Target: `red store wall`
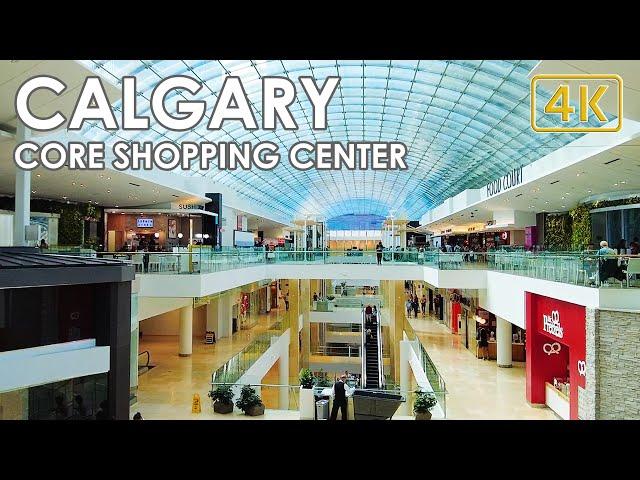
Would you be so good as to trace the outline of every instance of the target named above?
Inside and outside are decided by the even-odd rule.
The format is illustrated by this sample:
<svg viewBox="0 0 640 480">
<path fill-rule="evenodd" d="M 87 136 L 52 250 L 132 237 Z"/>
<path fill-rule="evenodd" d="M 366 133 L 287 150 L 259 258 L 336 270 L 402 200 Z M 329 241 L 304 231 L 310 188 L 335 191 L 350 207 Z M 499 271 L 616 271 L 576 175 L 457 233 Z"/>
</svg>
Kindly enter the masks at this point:
<svg viewBox="0 0 640 480">
<path fill-rule="evenodd" d="M 585 388 L 586 326 L 586 307 L 526 292 L 526 368 L 527 372 L 526 385 L 527 400 L 533 404 L 545 404 L 545 382 L 552 383 L 554 376 L 561 377 L 567 376 L 567 366 L 570 385 L 570 419 L 578 419 L 578 386 Z M 559 353 L 549 353 L 552 349 L 544 344 L 552 345 L 557 342 L 560 346 Z M 549 328 L 545 332 L 545 314 L 549 322 L 559 328 Z"/>
</svg>

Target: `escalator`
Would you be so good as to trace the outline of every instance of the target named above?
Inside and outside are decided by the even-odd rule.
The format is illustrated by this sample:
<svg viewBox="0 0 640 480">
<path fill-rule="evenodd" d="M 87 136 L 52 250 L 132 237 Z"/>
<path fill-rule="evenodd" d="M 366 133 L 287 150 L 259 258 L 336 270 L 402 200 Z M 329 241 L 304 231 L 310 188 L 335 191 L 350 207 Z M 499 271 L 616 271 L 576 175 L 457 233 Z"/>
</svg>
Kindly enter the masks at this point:
<svg viewBox="0 0 640 480">
<path fill-rule="evenodd" d="M 382 341 L 380 319 L 380 308 L 374 315 L 371 322 L 366 321 L 365 309 L 362 310 L 363 337 L 362 360 L 362 375 L 361 388 L 356 389 L 352 394 L 354 410 L 354 419 L 359 420 L 382 420 L 391 419 L 401 404 L 407 400 L 401 395 L 393 391 L 385 391 L 382 352 Z M 367 337 L 366 331 L 368 327 L 372 333 Z"/>
<path fill-rule="evenodd" d="M 379 314 L 379 310 L 371 317 L 371 322 L 367 322 L 365 311 L 363 308 L 362 313 L 363 334 L 362 365 L 362 387 L 366 389 L 383 389 L 384 380 L 382 359 L 381 336 L 381 330 Z M 366 329 L 371 329 L 371 334 L 367 336 Z"/>
</svg>

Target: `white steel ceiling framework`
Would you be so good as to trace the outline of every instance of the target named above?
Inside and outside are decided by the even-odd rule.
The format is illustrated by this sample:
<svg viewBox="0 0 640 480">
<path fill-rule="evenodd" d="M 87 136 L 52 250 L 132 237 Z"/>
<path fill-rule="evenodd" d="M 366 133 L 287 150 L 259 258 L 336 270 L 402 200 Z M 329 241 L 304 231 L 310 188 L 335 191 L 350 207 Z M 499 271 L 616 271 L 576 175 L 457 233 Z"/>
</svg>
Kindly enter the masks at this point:
<svg viewBox="0 0 640 480">
<path fill-rule="evenodd" d="M 196 97 L 174 92 L 186 100 L 205 100 L 210 112 L 226 75 L 241 77 L 257 121 L 261 125 L 261 76 L 286 76 L 295 82 L 298 92 L 303 92 L 297 77 L 312 76 L 320 86 L 327 76 L 341 76 L 340 84 L 328 107 L 328 129 L 316 132 L 311 128 L 312 108 L 305 95 L 300 95 L 290 109 L 299 127 L 296 131 L 246 131 L 240 121 L 226 122 L 220 131 L 207 131 L 205 122 L 188 132 L 172 132 L 153 122 L 149 131 L 105 131 L 99 123 L 87 123 L 82 133 L 89 140 L 113 143 L 117 140 L 218 142 L 273 141 L 284 155 L 294 142 L 355 141 L 403 142 L 407 147 L 406 161 L 409 169 L 404 171 L 297 171 L 285 159 L 272 171 L 249 170 L 221 171 L 214 168 L 207 171 L 193 170 L 182 174 L 204 176 L 227 186 L 263 206 L 288 217 L 306 214 L 322 215 L 328 218 L 346 215 L 386 215 L 391 211 L 415 219 L 434 206 L 465 189 L 479 187 L 514 167 L 528 164 L 577 139 L 577 134 L 538 134 L 529 127 L 530 89 L 528 74 L 538 61 L 421 61 L 359 60 L 300 61 L 282 60 L 116 61 L 91 60 L 80 62 L 114 84 L 119 84 L 123 76 L 136 75 L 138 92 L 138 115 L 149 114 L 149 99 L 155 84 L 170 75 L 186 75 L 202 82 L 205 86 Z M 167 96 L 167 108 L 175 113 L 175 97 Z M 547 114 L 538 122 L 543 126 L 553 125 Z M 548 99 L 548 93 L 539 90 L 538 94 Z M 539 109 L 547 102 L 538 100 Z M 120 110 L 119 100 L 113 109 Z"/>
</svg>

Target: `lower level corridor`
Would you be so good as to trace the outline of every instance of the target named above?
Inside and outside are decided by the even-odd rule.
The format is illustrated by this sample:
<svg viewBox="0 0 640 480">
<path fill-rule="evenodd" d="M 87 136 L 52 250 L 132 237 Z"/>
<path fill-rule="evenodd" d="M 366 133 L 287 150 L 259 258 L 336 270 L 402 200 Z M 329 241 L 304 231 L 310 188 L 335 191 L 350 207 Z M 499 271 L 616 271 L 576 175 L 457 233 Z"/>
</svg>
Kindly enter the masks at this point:
<svg viewBox="0 0 640 480">
<path fill-rule="evenodd" d="M 212 372 L 227 362 L 230 358 L 248 345 L 259 334 L 266 331 L 284 312 L 283 307 L 281 311 L 274 309 L 268 314 L 260 315 L 256 325 L 247 330 L 241 330 L 230 337 L 220 339 L 213 345 L 204 345 L 204 339 L 193 337 L 193 354 L 188 357 L 178 357 L 178 336 L 144 336 L 140 339 L 139 352 L 147 350 L 151 353 L 151 364 L 156 366 L 139 377 L 138 402 L 131 407 L 131 415 L 139 411 L 145 419 L 204 419 L 213 418 L 230 419 L 229 415 L 218 415 L 213 412 L 207 394 L 209 392 Z M 267 409 L 262 417 L 246 417 L 240 413 L 234 414 L 233 418 L 281 419 L 298 418 L 298 411 L 280 411 Z M 195 393 L 199 394 L 202 406 L 202 414 L 191 414 L 192 399 Z"/>
<path fill-rule="evenodd" d="M 473 353 L 462 345 L 459 336 L 453 334 L 433 317 L 411 318 L 409 322 L 446 382 L 447 394 L 446 402 L 448 419 L 467 419 L 471 420 L 486 419 L 534 420 L 538 419 L 549 420 L 558 419 L 554 412 L 547 408 L 534 408 L 527 403 L 525 394 L 526 382 L 525 363 L 514 362 L 512 368 L 498 368 L 496 362 L 477 359 Z"/>
</svg>

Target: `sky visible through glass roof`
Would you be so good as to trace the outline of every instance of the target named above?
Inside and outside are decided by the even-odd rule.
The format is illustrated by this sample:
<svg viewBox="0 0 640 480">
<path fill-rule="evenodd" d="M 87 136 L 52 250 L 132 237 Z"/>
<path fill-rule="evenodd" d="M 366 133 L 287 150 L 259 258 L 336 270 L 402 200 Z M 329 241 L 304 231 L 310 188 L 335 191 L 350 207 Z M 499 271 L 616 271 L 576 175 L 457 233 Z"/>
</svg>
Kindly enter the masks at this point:
<svg viewBox="0 0 640 480">
<path fill-rule="evenodd" d="M 208 113 L 212 109 L 225 77 L 230 74 L 241 78 L 257 121 L 261 125 L 261 76 L 286 76 L 295 82 L 299 97 L 290 109 L 299 127 L 295 132 L 282 129 L 247 131 L 239 121 L 226 122 L 220 131 L 209 131 L 205 120 L 195 130 L 172 133 L 153 121 L 149 131 L 106 131 L 97 123 L 86 124 L 82 133 L 88 140 L 105 142 L 110 145 L 119 140 L 216 142 L 271 141 L 279 145 L 281 155 L 295 142 L 358 141 L 404 142 L 407 147 L 406 161 L 409 169 L 404 171 L 298 171 L 284 158 L 274 170 L 199 171 L 179 172 L 186 175 L 201 175 L 230 188 L 260 205 L 289 218 L 307 214 L 324 215 L 327 219 L 347 215 L 405 215 L 410 219 L 419 219 L 426 211 L 467 188 L 478 188 L 513 168 L 531 163 L 576 139 L 580 134 L 539 134 L 530 128 L 530 88 L 528 74 L 538 61 L 446 61 L 334 60 L 204 61 L 89 60 L 80 62 L 110 82 L 119 84 L 123 76 L 136 75 L 138 91 L 138 115 L 149 114 L 149 99 L 154 86 L 165 77 L 178 74 L 190 76 L 204 83 L 205 87 L 196 97 L 175 93 L 187 100 L 206 100 Z M 341 76 L 340 84 L 328 107 L 328 128 L 323 131 L 311 130 L 312 109 L 298 81 L 299 76 L 312 76 L 320 86 L 327 76 Z M 538 109 L 542 108 L 549 94 L 539 89 Z M 168 111 L 180 98 L 167 97 Z M 548 114 L 539 125 L 551 126 Z M 120 110 L 119 100 L 113 108 Z"/>
</svg>

